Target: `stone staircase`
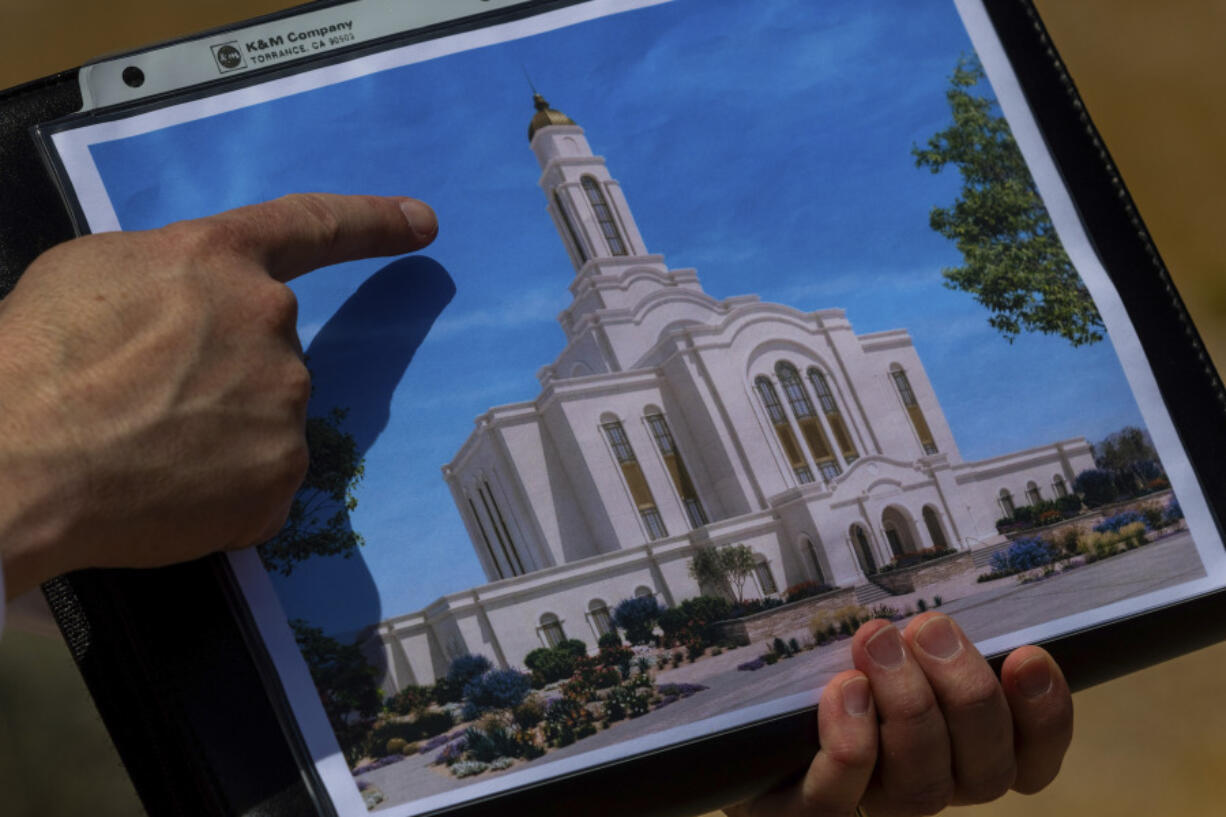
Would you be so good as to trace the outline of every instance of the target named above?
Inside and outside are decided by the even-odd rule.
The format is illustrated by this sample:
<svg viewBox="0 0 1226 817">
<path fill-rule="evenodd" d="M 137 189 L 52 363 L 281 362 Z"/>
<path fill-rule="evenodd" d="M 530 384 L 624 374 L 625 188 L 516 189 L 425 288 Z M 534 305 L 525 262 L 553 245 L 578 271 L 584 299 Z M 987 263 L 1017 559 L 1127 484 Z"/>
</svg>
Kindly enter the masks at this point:
<svg viewBox="0 0 1226 817">
<path fill-rule="evenodd" d="M 1006 540 L 1001 542 L 981 548 L 977 548 L 972 551 L 973 563 L 976 569 L 983 568 L 989 568 L 992 557 L 995 553 L 1006 551 L 1013 542 Z"/>
<path fill-rule="evenodd" d="M 891 598 L 891 594 L 884 588 L 876 584 L 870 582 L 855 587 L 855 599 L 857 604 L 863 606 L 869 606 L 885 599 Z"/>
</svg>

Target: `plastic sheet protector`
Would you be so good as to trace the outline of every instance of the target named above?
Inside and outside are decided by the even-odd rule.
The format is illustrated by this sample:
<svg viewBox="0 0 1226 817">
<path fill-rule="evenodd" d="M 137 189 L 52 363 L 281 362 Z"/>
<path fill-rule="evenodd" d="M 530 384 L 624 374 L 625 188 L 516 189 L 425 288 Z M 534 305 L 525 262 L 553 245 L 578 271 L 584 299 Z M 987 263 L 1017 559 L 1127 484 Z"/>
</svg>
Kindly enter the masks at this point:
<svg viewBox="0 0 1226 817">
<path fill-rule="evenodd" d="M 412 195 L 433 205 L 442 229 L 422 254 L 326 267 L 294 281 L 301 339 L 315 387 L 308 415 L 313 467 L 286 529 L 268 545 L 232 556 L 233 567 L 337 813 L 409 815 L 445 808 L 813 705 L 825 679 L 850 665 L 848 633 L 871 615 L 905 620 L 928 608 L 949 612 L 987 654 L 1161 607 L 1226 585 L 1226 552 L 1118 293 L 1095 255 L 982 7 L 974 0 L 845 1 L 594 0 L 303 67 L 258 81 L 207 88 L 75 122 L 48 135 L 89 232 L 149 229 L 296 192 Z M 224 60 L 253 59 L 278 43 L 237 38 Z"/>
</svg>

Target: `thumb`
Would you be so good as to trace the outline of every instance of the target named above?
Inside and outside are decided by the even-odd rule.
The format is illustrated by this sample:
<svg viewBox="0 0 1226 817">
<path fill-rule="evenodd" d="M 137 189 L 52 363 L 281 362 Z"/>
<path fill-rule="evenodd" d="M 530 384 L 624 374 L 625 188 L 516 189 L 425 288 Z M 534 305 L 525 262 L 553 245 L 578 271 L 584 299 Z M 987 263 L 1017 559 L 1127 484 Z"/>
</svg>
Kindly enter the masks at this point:
<svg viewBox="0 0 1226 817">
<path fill-rule="evenodd" d="M 227 211 L 201 220 L 223 228 L 240 252 L 258 262 L 278 281 L 286 282 L 317 268 L 361 258 L 402 254 L 425 247 L 434 240 L 438 229 L 436 216 L 428 205 L 413 198 L 323 194 L 292 194 L 278 199 Z"/>
</svg>

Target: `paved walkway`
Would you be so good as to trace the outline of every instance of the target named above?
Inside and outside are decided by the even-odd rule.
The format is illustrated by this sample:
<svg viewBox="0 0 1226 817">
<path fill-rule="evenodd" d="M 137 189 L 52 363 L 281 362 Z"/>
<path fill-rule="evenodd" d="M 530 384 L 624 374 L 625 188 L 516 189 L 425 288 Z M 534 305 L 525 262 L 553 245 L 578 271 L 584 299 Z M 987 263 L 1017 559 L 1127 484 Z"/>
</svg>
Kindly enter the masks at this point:
<svg viewBox="0 0 1226 817">
<path fill-rule="evenodd" d="M 977 585 L 974 575 L 923 590 L 918 596 L 942 595 L 946 600 L 941 611 L 954 616 L 972 640 L 978 641 L 1195 579 L 1205 574 L 1189 533 L 1179 532 L 1151 545 L 1032 584 L 1019 585 L 1013 577 Z M 711 688 L 638 719 L 624 721 L 568 747 L 554 750 L 534 762 L 535 766 L 793 694 L 816 690 L 835 674 L 850 665 L 849 640 L 812 650 L 754 672 L 736 671 L 736 666 L 764 652 L 763 644 L 744 647 L 660 673 L 658 683 L 695 682 Z M 387 798 L 383 807 L 447 791 L 520 768 L 522 760 L 507 771 L 458 780 L 445 771 L 427 766 L 433 756 L 417 756 L 362 776 L 382 790 Z M 896 598 L 890 604 L 903 607 Z"/>
</svg>

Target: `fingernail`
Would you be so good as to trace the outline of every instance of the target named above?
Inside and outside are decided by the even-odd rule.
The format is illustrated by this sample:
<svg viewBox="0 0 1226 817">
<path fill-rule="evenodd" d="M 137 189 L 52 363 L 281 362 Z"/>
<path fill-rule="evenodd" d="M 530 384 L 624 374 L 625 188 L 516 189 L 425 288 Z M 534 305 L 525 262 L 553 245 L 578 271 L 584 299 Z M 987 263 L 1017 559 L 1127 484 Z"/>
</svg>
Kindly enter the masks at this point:
<svg viewBox="0 0 1226 817">
<path fill-rule="evenodd" d="M 847 714 L 854 716 L 864 716 L 867 712 L 871 701 L 870 686 L 867 678 L 857 677 L 843 683 L 841 689 L 844 707 Z"/>
<path fill-rule="evenodd" d="M 872 660 L 880 667 L 884 669 L 893 669 L 902 665 L 905 659 L 901 638 L 896 628 L 891 625 L 884 627 L 869 640 L 865 646 L 867 652 Z"/>
<path fill-rule="evenodd" d="M 400 202 L 400 207 L 415 237 L 422 241 L 432 239 L 437 231 L 438 226 L 436 217 L 432 209 L 424 203 L 415 199 L 406 199 Z"/>
<path fill-rule="evenodd" d="M 962 642 L 954 628 L 950 619 L 944 616 L 938 616 L 930 619 L 924 624 L 916 634 L 915 639 L 917 645 L 923 652 L 936 659 L 944 661 L 950 660 L 960 653 L 963 647 Z"/>
<path fill-rule="evenodd" d="M 1025 661 L 1017 670 L 1015 676 L 1017 688 L 1024 697 L 1031 699 L 1037 698 L 1045 694 L 1052 688 L 1053 678 L 1049 663 L 1046 657 L 1042 655 L 1036 655 Z"/>
</svg>

